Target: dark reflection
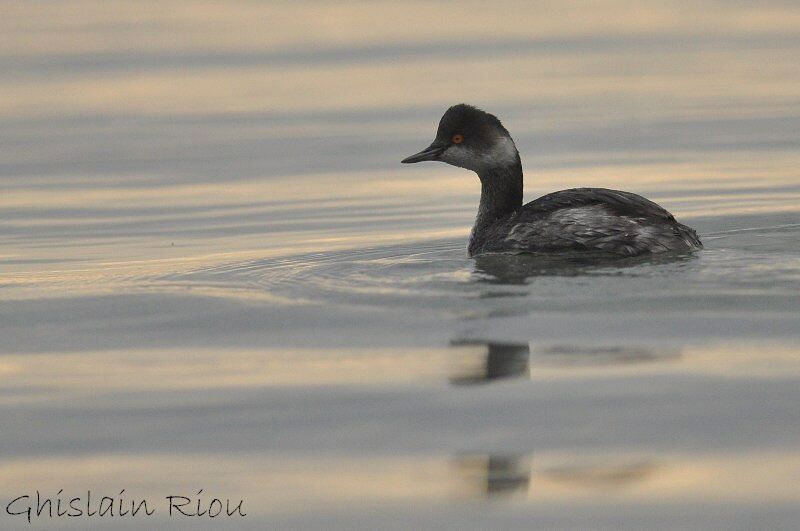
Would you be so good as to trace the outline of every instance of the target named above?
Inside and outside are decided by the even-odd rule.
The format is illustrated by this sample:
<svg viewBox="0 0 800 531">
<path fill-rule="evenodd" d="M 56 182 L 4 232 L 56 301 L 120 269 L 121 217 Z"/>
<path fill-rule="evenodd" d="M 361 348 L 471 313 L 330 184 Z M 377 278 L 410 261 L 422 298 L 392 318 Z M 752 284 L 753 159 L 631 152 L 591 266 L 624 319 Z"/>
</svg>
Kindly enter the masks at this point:
<svg viewBox="0 0 800 531">
<path fill-rule="evenodd" d="M 500 456 L 494 455 L 488 457 L 486 476 L 486 487 L 485 489 L 487 496 L 492 496 L 509 494 L 518 491 L 527 491 L 528 487 L 530 483 L 531 471 L 528 460 L 518 456 Z"/>
<path fill-rule="evenodd" d="M 526 454 L 478 454 L 454 456 L 452 463 L 459 477 L 464 478 L 465 494 L 499 498 L 515 495 L 525 495 L 538 485 L 544 491 L 553 488 L 553 484 L 575 491 L 596 491 L 600 493 L 607 492 L 613 489 L 623 489 L 650 479 L 661 471 L 662 465 L 656 461 L 647 459 L 625 460 L 613 459 L 609 462 L 586 462 L 534 468 L 531 457 Z M 575 460 L 582 461 L 581 457 Z"/>
<path fill-rule="evenodd" d="M 656 348 L 632 345 L 620 345 L 598 346 L 565 344 L 535 347 L 533 351 L 528 343 L 498 342 L 475 340 L 453 340 L 450 345 L 454 347 L 466 347 L 465 356 L 457 356 L 450 381 L 454 385 L 486 384 L 496 380 L 519 377 L 530 377 L 532 363 L 547 366 L 578 367 L 583 366 L 607 366 L 674 361 L 680 359 L 682 355 L 681 350 L 676 348 Z M 484 353 L 479 353 L 476 364 L 474 347 L 484 349 Z"/>
<path fill-rule="evenodd" d="M 491 497 L 496 497 L 527 493 L 531 478 L 531 470 L 530 459 L 525 455 L 491 455 L 459 456 L 454 459 L 454 464 L 461 474 L 468 477 L 469 484 L 475 485 L 482 496 Z"/>
<path fill-rule="evenodd" d="M 477 345 L 486 347 L 485 357 L 478 366 L 466 371 L 461 370 L 459 375 L 450 378 L 451 384 L 462 385 L 488 383 L 494 380 L 516 377 L 527 377 L 529 373 L 530 348 L 528 343 L 514 343 L 471 341 L 453 341 L 452 346 L 470 346 Z"/>
<path fill-rule="evenodd" d="M 617 256 L 592 253 L 565 253 L 556 255 L 546 254 L 491 254 L 474 257 L 474 278 L 480 282 L 517 285 L 526 284 L 532 279 L 542 276 L 561 276 L 566 277 L 586 275 L 609 275 L 634 274 L 635 267 L 686 263 L 694 257 L 694 253 L 666 253 L 626 258 L 621 258 Z"/>
</svg>

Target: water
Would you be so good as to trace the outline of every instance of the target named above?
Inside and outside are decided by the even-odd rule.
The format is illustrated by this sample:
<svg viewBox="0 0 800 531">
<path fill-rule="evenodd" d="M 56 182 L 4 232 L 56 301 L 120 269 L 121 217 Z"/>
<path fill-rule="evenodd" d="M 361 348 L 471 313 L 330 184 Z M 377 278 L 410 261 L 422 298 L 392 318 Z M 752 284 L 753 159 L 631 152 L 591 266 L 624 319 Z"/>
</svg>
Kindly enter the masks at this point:
<svg viewBox="0 0 800 531">
<path fill-rule="evenodd" d="M 23 496 L 116 496 L 146 500 L 157 509 L 153 517 L 33 518 L 37 527 L 411 528 L 793 528 L 800 515 L 800 322 L 800 92 L 798 7 L 788 2 L 617 3 L 442 3 L 113 3 L 4 3 L 0 35 L 0 315 L 1 501 Z M 502 117 L 523 155 L 527 200 L 570 186 L 599 186 L 634 191 L 660 203 L 700 233 L 706 248 L 696 254 L 609 262 L 521 257 L 467 259 L 466 241 L 479 196 L 475 175 L 441 165 L 400 166 L 399 160 L 429 143 L 442 110 L 461 100 L 480 105 Z M 167 515 L 165 495 L 242 500 L 247 517 L 223 521 Z M 24 518 L 1 512 L 2 528 L 27 527 Z"/>
</svg>

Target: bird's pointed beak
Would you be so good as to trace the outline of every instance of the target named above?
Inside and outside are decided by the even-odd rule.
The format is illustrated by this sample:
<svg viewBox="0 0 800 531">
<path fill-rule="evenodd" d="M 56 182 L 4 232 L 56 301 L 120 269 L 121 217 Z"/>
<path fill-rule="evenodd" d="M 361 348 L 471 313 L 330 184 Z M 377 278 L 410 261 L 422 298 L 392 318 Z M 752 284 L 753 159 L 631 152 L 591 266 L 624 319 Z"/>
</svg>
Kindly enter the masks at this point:
<svg viewBox="0 0 800 531">
<path fill-rule="evenodd" d="M 415 163 L 423 161 L 431 161 L 438 160 L 439 157 L 446 148 L 444 145 L 434 142 L 428 147 L 421 151 L 402 160 L 401 163 Z"/>
</svg>

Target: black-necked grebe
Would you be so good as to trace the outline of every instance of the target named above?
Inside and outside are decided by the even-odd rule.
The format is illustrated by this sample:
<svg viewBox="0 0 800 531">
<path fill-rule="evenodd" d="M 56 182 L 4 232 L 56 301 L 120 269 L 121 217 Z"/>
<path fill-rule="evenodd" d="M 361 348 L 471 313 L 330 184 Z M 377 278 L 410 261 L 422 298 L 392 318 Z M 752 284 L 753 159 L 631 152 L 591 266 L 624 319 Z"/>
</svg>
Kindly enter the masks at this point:
<svg viewBox="0 0 800 531">
<path fill-rule="evenodd" d="M 424 161 L 440 161 L 475 171 L 481 180 L 481 195 L 479 209 L 468 247 L 469 255 L 498 252 L 559 252 L 592 251 L 624 256 L 697 249 L 703 247 L 695 230 L 676 221 L 670 213 L 655 203 L 633 193 L 599 188 L 577 188 L 550 193 L 523 206 L 523 176 L 520 156 L 510 135 L 497 117 L 469 105 L 461 104 L 449 108 L 441 118 L 435 140 L 428 148 L 404 159 L 403 164 Z"/>
</svg>

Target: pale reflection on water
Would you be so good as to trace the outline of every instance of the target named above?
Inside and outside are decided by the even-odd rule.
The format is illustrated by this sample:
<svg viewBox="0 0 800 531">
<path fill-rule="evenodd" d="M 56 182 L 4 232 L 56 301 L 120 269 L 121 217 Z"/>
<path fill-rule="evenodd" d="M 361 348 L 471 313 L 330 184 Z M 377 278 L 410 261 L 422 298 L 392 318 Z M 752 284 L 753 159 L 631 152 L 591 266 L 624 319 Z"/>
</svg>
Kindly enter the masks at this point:
<svg viewBox="0 0 800 531">
<path fill-rule="evenodd" d="M 534 514 L 544 512 L 549 504 L 580 510 L 581 502 L 624 509 L 646 520 L 646 515 L 635 511 L 637 503 L 665 507 L 704 500 L 711 511 L 732 503 L 752 507 L 758 498 L 767 495 L 778 503 L 799 503 L 800 497 L 793 485 L 800 470 L 800 457 L 795 453 L 764 452 L 743 454 L 731 453 L 716 454 L 596 455 L 589 458 L 579 453 L 551 452 L 527 456 L 499 455 L 409 456 L 351 458 L 335 456 L 313 456 L 300 459 L 288 455 L 268 458 L 255 453 L 229 456 L 195 454 L 97 455 L 92 457 L 23 459 L 2 463 L 7 484 L 0 493 L 4 499 L 28 493 L 56 499 L 65 484 L 90 486 L 94 496 L 118 496 L 121 484 L 125 487 L 124 500 L 147 498 L 150 507 L 156 507 L 155 521 L 166 520 L 164 496 L 180 494 L 207 501 L 214 497 L 242 502 L 242 509 L 252 518 L 283 519 L 294 512 L 311 507 L 310 513 L 330 511 L 356 503 L 392 507 L 399 503 L 418 503 L 421 510 L 432 511 L 441 502 L 463 510 L 465 502 L 485 497 L 509 503 L 514 512 L 526 507 Z M 60 497 L 86 496 L 86 490 L 64 488 Z M 203 493 L 178 490 L 181 484 L 203 485 Z M 91 519 L 86 518 L 65 523 L 80 526 Z M 152 471 L 145 476 L 138 472 L 142 470 Z"/>
<path fill-rule="evenodd" d="M 498 382 L 523 378 L 538 381 L 604 376 L 630 377 L 635 375 L 704 374 L 738 378 L 800 375 L 796 348 L 778 344 L 744 345 L 727 344 L 688 347 L 678 350 L 673 347 L 652 348 L 634 345 L 543 344 L 532 347 L 526 343 L 505 343 L 459 340 L 448 348 L 400 348 L 321 350 L 315 349 L 231 350 L 173 349 L 156 352 L 133 350 L 87 353 L 49 354 L 45 357 L 6 353 L 0 360 L 0 374 L 5 378 L 3 404 L 50 401 L 60 396 L 89 397 L 97 393 L 165 391 L 200 391 L 204 389 L 253 389 L 266 387 L 347 385 L 361 383 L 370 385 L 449 382 L 456 385 Z"/>
<path fill-rule="evenodd" d="M 198 492 L 244 500 L 248 516 L 242 527 L 315 528 L 745 528 L 794 529 L 798 520 L 800 401 L 800 126 L 800 9 L 793 2 L 473 2 L 150 2 L 83 0 L 75 2 L 4 2 L 0 7 L 0 430 L 0 503 L 25 493 L 120 492 L 151 498 Z M 430 139 L 442 110 L 462 100 L 499 114 L 520 148 L 526 175 L 526 200 L 563 187 L 594 186 L 631 190 L 659 202 L 700 232 L 707 248 L 696 254 L 612 262 L 540 257 L 465 257 L 465 245 L 480 189 L 474 175 L 441 165 L 401 168 L 399 159 Z M 40 527 L 108 527 L 108 521 L 39 521 Z M 156 526 L 184 528 L 207 525 L 161 518 Z M 0 528 L 23 523 L 0 512 Z M 114 525 L 141 529 L 149 520 Z"/>
</svg>

